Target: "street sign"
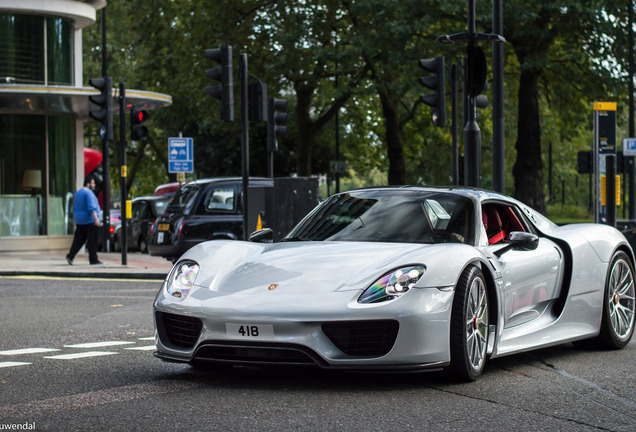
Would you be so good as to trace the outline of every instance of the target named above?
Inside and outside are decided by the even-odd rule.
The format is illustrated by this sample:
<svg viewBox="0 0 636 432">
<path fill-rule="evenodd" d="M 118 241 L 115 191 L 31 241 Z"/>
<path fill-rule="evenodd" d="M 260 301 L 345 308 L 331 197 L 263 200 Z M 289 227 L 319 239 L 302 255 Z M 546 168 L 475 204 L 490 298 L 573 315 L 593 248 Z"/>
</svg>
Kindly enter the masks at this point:
<svg viewBox="0 0 636 432">
<path fill-rule="evenodd" d="M 187 138 L 180 137 L 176 138 L 168 138 L 169 173 L 189 173 L 193 172 L 193 138 Z"/>
<path fill-rule="evenodd" d="M 607 157 L 615 158 L 616 152 L 616 116 L 617 104 L 614 102 L 594 102 L 593 107 L 593 115 L 594 145 L 593 157 L 594 211 L 594 222 L 599 223 L 608 223 L 608 206 L 601 204 L 602 185 L 602 178 L 606 175 L 608 170 Z"/>
<path fill-rule="evenodd" d="M 623 141 L 623 155 L 626 156 L 636 156 L 636 138 L 624 138 Z"/>
</svg>

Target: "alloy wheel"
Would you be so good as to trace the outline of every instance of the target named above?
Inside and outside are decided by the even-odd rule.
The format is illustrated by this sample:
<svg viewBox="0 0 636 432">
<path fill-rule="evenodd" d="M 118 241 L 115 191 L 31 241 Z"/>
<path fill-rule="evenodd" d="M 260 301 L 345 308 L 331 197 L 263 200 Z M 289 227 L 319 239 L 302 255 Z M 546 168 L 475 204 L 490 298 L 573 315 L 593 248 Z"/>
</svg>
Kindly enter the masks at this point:
<svg viewBox="0 0 636 432">
<path fill-rule="evenodd" d="M 630 336 L 632 328 L 634 324 L 634 305 L 635 297 L 634 278 L 630 267 L 626 261 L 620 259 L 615 262 L 611 272 L 611 276 L 607 290 L 610 320 L 611 325 L 617 337 L 622 340 Z"/>
<path fill-rule="evenodd" d="M 486 288 L 484 282 L 481 278 L 475 278 L 471 284 L 468 296 L 466 315 L 466 345 L 469 362 L 473 369 L 478 370 L 482 367 L 486 357 L 489 318 L 488 315 L 488 302 Z"/>
</svg>

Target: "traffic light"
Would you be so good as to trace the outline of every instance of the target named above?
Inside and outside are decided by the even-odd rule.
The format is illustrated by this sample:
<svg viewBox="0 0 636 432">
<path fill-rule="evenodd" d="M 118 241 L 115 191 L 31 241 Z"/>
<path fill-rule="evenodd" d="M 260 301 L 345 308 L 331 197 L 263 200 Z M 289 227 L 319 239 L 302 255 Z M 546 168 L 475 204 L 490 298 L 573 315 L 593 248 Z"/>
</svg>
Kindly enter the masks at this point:
<svg viewBox="0 0 636 432">
<path fill-rule="evenodd" d="M 249 122 L 257 122 L 268 121 L 268 86 L 260 81 L 259 82 L 250 84 L 248 88 L 249 100 Z"/>
<path fill-rule="evenodd" d="M 278 144 L 277 137 L 285 136 L 287 133 L 287 126 L 286 126 L 288 117 L 286 112 L 288 104 L 287 100 L 270 97 L 269 99 L 268 114 L 268 151 L 278 151 Z"/>
<path fill-rule="evenodd" d="M 232 47 L 225 45 L 215 49 L 205 49 L 205 56 L 220 64 L 220 66 L 215 68 L 206 70 L 206 76 L 220 82 L 220 85 L 210 86 L 206 87 L 206 93 L 211 96 L 215 97 L 221 101 L 221 119 L 225 121 L 234 121 L 233 88 L 232 65 Z"/>
<path fill-rule="evenodd" d="M 432 116 L 433 126 L 446 127 L 445 80 L 445 64 L 443 55 L 429 59 L 423 59 L 419 60 L 419 66 L 426 70 L 433 73 L 433 75 L 419 78 L 420 84 L 434 91 L 434 93 L 420 96 L 420 100 L 427 105 L 433 108 Z"/>
<path fill-rule="evenodd" d="M 104 139 L 111 141 L 112 139 L 112 114 L 111 110 L 112 104 L 112 77 L 102 77 L 100 78 L 93 78 L 89 80 L 89 84 L 101 92 L 99 93 L 101 94 L 89 96 L 89 101 L 98 106 L 99 109 L 90 110 L 88 115 L 92 118 L 102 123 L 104 130 L 103 140 Z"/>
<path fill-rule="evenodd" d="M 477 97 L 487 88 L 487 63 L 484 51 L 480 46 L 470 45 L 467 49 L 466 67 L 467 79 L 467 92 L 470 97 Z"/>
<path fill-rule="evenodd" d="M 148 119 L 148 115 L 146 110 L 133 108 L 131 115 L 131 139 L 135 141 L 140 141 L 146 139 L 148 135 L 148 129 L 145 123 Z"/>
</svg>

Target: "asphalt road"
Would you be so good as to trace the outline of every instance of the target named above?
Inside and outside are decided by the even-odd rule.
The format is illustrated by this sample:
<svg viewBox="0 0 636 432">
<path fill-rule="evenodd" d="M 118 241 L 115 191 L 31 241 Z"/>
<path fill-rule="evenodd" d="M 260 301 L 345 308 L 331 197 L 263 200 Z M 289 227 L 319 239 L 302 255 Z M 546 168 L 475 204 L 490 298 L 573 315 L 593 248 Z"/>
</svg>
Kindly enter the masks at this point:
<svg viewBox="0 0 636 432">
<path fill-rule="evenodd" d="M 160 282 L 0 278 L 0 430 L 83 431 L 478 431 L 636 431 L 636 342 L 632 341 L 623 351 L 587 351 L 574 348 L 571 344 L 490 361 L 484 375 L 475 383 L 455 384 L 434 373 L 397 375 L 337 373 L 311 369 L 280 369 L 236 368 L 221 372 L 195 370 L 186 365 L 166 364 L 153 357 L 152 301 Z"/>
</svg>

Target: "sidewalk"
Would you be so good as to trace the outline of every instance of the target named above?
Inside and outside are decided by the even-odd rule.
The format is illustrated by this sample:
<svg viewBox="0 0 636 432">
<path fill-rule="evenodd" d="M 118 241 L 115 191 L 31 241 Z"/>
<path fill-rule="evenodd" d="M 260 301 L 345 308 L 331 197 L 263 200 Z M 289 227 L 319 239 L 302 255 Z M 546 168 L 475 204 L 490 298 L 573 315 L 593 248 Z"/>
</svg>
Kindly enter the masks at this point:
<svg viewBox="0 0 636 432">
<path fill-rule="evenodd" d="M 151 256 L 137 252 L 128 252 L 126 265 L 122 265 L 122 253 L 98 253 L 99 258 L 105 265 L 90 265 L 88 261 L 88 254 L 81 252 L 75 258 L 74 265 L 69 265 L 65 258 L 67 251 L 63 250 L 49 251 L 0 252 L 0 276 L 16 276 L 21 275 L 67 277 L 113 278 L 132 279 L 146 279 L 163 280 L 173 265 L 164 258 Z"/>
</svg>

